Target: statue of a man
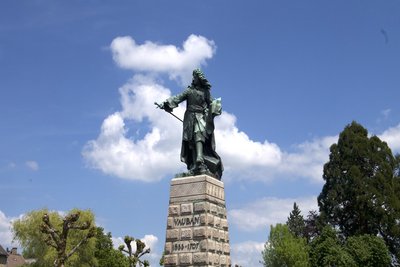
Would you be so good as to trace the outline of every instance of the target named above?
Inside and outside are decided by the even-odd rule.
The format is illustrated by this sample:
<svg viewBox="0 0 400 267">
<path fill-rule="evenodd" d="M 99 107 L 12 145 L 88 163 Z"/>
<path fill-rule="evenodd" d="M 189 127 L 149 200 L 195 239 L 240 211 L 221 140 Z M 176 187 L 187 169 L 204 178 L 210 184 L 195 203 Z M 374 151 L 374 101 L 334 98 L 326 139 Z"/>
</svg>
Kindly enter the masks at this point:
<svg viewBox="0 0 400 267">
<path fill-rule="evenodd" d="M 216 178 L 221 179 L 223 168 L 221 159 L 215 150 L 214 127 L 214 117 L 221 114 L 221 103 L 220 99 L 212 99 L 210 92 L 211 86 L 200 69 L 193 70 L 193 79 L 190 86 L 180 94 L 171 97 L 158 106 L 168 112 L 172 112 L 173 108 L 177 107 L 178 104 L 186 100 L 187 106 L 183 121 L 183 129 L 181 153 L 181 161 L 186 163 L 188 171 L 187 175 L 210 174 Z"/>
</svg>

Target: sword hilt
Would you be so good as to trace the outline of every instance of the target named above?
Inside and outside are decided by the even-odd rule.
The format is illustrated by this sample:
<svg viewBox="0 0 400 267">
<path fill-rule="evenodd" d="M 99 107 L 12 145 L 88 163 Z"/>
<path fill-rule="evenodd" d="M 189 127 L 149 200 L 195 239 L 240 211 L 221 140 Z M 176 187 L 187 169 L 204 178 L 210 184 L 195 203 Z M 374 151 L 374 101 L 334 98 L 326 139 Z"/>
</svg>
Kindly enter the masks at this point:
<svg viewBox="0 0 400 267">
<path fill-rule="evenodd" d="M 164 109 L 162 105 L 156 102 L 153 103 L 158 107 L 156 108 Z"/>
</svg>

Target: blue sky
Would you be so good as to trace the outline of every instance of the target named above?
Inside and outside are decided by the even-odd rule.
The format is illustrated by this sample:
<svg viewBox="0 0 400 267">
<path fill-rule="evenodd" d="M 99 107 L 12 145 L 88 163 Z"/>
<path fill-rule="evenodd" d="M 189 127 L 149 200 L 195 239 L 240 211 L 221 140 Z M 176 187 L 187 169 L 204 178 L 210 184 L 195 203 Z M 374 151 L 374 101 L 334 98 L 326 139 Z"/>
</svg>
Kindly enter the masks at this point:
<svg viewBox="0 0 400 267">
<path fill-rule="evenodd" d="M 122 1 L 116 2 L 80 1 L 37 1 L 1 1 L 0 9 L 0 245 L 11 246 L 10 222 L 28 211 L 46 207 L 53 210 L 66 211 L 75 208 L 90 209 L 95 213 L 97 223 L 112 233 L 116 241 L 127 234 L 146 240 L 153 247 L 152 262 L 157 263 L 164 244 L 170 178 L 185 167 L 179 160 L 181 128 L 177 120 L 156 109 L 152 103 L 179 92 L 186 87 L 193 68 L 200 66 L 212 85 L 212 96 L 222 98 L 224 112 L 216 122 L 216 147 L 226 167 L 223 179 L 225 183 L 233 262 L 248 266 L 258 266 L 262 244 L 268 239 L 269 225 L 285 221 L 295 200 L 304 213 L 317 208 L 316 198 L 322 187 L 322 166 L 328 160 L 329 148 L 345 125 L 355 120 L 387 142 L 394 152 L 400 152 L 400 1 Z M 183 106 L 175 111 L 182 116 Z"/>
</svg>

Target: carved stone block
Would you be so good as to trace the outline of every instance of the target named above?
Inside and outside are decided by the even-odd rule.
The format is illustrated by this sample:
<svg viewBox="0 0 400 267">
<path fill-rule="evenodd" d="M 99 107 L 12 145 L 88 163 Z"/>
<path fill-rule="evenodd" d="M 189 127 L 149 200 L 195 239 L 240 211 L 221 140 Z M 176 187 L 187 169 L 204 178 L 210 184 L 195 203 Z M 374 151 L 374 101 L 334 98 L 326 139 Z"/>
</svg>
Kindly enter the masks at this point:
<svg viewBox="0 0 400 267">
<path fill-rule="evenodd" d="M 193 256 L 193 263 L 198 265 L 204 264 L 202 265 L 207 264 L 208 264 L 208 257 L 207 253 L 203 252 L 199 252 L 201 253 L 194 253 Z"/>
<path fill-rule="evenodd" d="M 224 186 L 222 182 L 206 175 L 201 175 L 192 177 L 176 178 L 171 181 L 170 198 L 167 221 L 164 266 L 167 267 L 199 267 L 222 266 L 228 267 L 230 263 L 230 251 L 228 229 L 228 223 L 226 214 Z"/>
<path fill-rule="evenodd" d="M 219 217 L 215 216 L 214 219 L 214 226 L 218 228 L 220 227 L 221 223 L 221 219 Z"/>
<path fill-rule="evenodd" d="M 168 229 L 166 235 L 166 239 L 169 240 L 177 240 L 179 237 L 179 229 Z"/>
<path fill-rule="evenodd" d="M 185 228 L 180 230 L 181 236 L 181 240 L 186 239 L 192 239 L 192 229 L 190 228 Z"/>
<path fill-rule="evenodd" d="M 228 228 L 228 224 L 227 219 L 221 219 L 220 224 L 221 228 L 223 228 L 225 230 L 229 229 Z"/>
<path fill-rule="evenodd" d="M 165 255 L 164 258 L 164 265 L 167 266 L 176 266 L 178 262 L 177 261 L 177 257 L 178 259 L 177 255 Z"/>
<path fill-rule="evenodd" d="M 191 214 L 193 211 L 193 204 L 191 203 L 184 203 L 186 204 L 181 204 L 181 213 L 182 215 L 187 214 Z"/>
<path fill-rule="evenodd" d="M 165 247 L 165 253 L 167 254 L 171 254 L 172 252 L 172 242 L 166 242 Z"/>
<path fill-rule="evenodd" d="M 229 243 L 224 243 L 223 246 L 223 250 L 224 254 L 230 254 L 230 247 Z"/>
<path fill-rule="evenodd" d="M 183 253 L 185 254 L 180 254 L 179 257 L 179 264 L 180 266 L 185 265 L 191 265 L 192 263 L 192 254 L 190 253 Z"/>
<path fill-rule="evenodd" d="M 203 237 L 203 238 L 207 237 L 207 227 L 203 226 L 204 227 L 198 227 L 194 228 L 194 231 L 193 236 L 199 238 L 199 237 Z"/>
<path fill-rule="evenodd" d="M 170 205 L 169 208 L 169 215 L 172 216 L 179 215 L 180 208 L 179 205 Z"/>
<path fill-rule="evenodd" d="M 202 201 L 204 202 L 199 202 L 194 204 L 194 212 L 204 212 L 208 211 L 209 207 L 209 204 L 210 203 Z"/>
<path fill-rule="evenodd" d="M 228 264 L 228 260 L 226 256 L 225 255 L 221 255 L 219 259 L 220 261 L 220 266 L 227 266 Z"/>
</svg>

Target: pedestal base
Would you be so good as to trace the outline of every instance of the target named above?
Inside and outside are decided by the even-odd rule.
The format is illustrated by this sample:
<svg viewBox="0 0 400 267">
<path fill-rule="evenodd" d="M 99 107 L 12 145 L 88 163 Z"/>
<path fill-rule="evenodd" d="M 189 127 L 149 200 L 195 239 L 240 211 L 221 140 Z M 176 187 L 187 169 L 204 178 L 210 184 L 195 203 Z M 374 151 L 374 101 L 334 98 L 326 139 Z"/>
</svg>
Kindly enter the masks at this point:
<svg viewBox="0 0 400 267">
<path fill-rule="evenodd" d="M 165 247 L 164 266 L 168 267 L 177 266 L 231 266 L 228 227 L 225 202 L 224 183 L 207 175 L 200 175 L 188 177 L 172 179 L 171 183 Z"/>
</svg>

